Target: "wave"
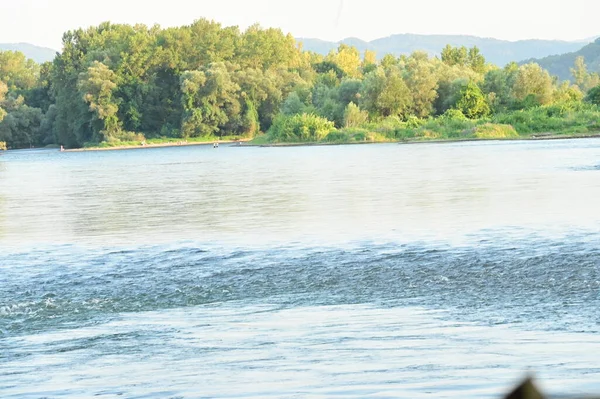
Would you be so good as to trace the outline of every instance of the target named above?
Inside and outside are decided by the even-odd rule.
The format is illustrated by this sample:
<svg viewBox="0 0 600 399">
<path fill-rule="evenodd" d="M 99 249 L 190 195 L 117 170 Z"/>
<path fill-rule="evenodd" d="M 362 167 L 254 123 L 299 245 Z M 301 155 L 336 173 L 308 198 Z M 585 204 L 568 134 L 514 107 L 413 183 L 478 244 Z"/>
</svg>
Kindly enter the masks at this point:
<svg viewBox="0 0 600 399">
<path fill-rule="evenodd" d="M 125 312 L 139 312 L 190 307 L 206 304 L 227 302 L 276 304 L 286 307 L 321 305 L 367 304 L 379 306 L 424 306 L 437 309 L 451 309 L 461 318 L 492 324 L 515 323 L 534 323 L 543 328 L 597 331 L 600 316 L 600 253 L 589 236 L 578 239 L 555 240 L 536 238 L 515 242 L 490 239 L 459 246 L 425 243 L 399 244 L 367 244 L 344 248 L 304 248 L 244 249 L 226 250 L 207 245 L 127 248 L 122 250 L 63 247 L 0 255 L 3 288 L 0 292 L 0 335 L 17 335 L 77 324 L 98 323 Z"/>
</svg>

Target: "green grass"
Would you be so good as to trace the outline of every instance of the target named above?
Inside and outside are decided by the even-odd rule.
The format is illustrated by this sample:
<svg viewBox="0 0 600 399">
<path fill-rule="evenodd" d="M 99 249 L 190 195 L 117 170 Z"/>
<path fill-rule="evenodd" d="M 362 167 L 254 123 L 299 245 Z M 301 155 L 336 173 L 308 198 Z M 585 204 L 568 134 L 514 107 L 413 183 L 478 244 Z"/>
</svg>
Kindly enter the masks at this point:
<svg viewBox="0 0 600 399">
<path fill-rule="evenodd" d="M 582 134 L 600 132 L 600 108 L 596 105 L 580 103 L 539 107 L 497 115 L 493 119 L 494 123 L 509 124 L 513 126 L 521 136 L 528 136 L 538 133 L 549 133 L 554 135 L 573 134 Z"/>
<path fill-rule="evenodd" d="M 284 142 L 291 144 L 347 144 L 365 142 L 403 142 L 442 140 L 507 139 L 527 138 L 535 135 L 562 136 L 573 136 L 600 133 L 600 106 L 586 103 L 563 103 L 498 114 L 487 118 L 471 120 L 456 112 L 449 112 L 436 118 L 420 119 L 412 117 L 405 121 L 395 117 L 390 117 L 366 124 L 358 128 L 344 128 L 332 130 L 318 141 L 311 141 L 303 136 L 304 141 L 284 140 L 272 134 L 260 134 L 248 143 L 252 145 L 266 145 Z M 170 137 L 148 138 L 145 143 L 152 145 L 177 143 L 183 141 L 190 143 L 210 143 L 216 141 L 236 141 L 244 138 L 236 136 L 207 136 L 184 139 Z M 115 140 L 110 142 L 96 143 L 87 143 L 84 148 L 104 148 L 134 146 L 141 146 L 141 140 Z M 123 138 L 144 138 L 141 134 L 126 133 Z"/>
<path fill-rule="evenodd" d="M 253 145 L 267 145 L 271 143 L 271 141 L 267 134 L 262 134 L 255 137 L 255 138 L 248 142 L 248 144 Z"/>
<path fill-rule="evenodd" d="M 87 149 L 102 148 L 136 147 L 141 147 L 144 140 L 147 145 L 161 145 L 183 143 L 212 143 L 218 141 L 234 141 L 243 139 L 242 137 L 236 136 L 223 136 L 219 137 L 213 136 L 204 136 L 202 137 L 198 137 L 183 139 L 181 138 L 165 137 L 135 140 L 113 140 L 100 143 L 95 143 L 91 142 L 85 143 L 83 147 Z"/>
</svg>

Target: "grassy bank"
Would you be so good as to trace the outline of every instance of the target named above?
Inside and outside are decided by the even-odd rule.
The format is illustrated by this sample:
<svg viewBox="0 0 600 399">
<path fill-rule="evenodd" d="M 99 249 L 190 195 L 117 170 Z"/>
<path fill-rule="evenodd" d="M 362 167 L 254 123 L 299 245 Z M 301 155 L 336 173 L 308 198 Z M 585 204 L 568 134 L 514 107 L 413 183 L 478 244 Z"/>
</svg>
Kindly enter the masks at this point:
<svg viewBox="0 0 600 399">
<path fill-rule="evenodd" d="M 301 124 L 305 121 L 298 118 L 280 124 L 266 134 L 258 137 L 248 143 L 250 145 L 334 144 L 376 143 L 397 142 L 421 142 L 489 140 L 548 139 L 567 138 L 594 137 L 600 134 L 600 108 L 595 105 L 579 103 L 569 103 L 501 113 L 492 117 L 477 119 L 469 119 L 457 111 L 451 110 L 442 116 L 423 120 L 414 118 L 406 121 L 391 117 L 357 127 L 336 129 L 332 126 L 326 131 L 327 126 L 315 123 L 313 118 L 305 118 L 309 123 L 307 127 Z"/>
<path fill-rule="evenodd" d="M 245 142 L 250 139 L 236 136 L 225 136 L 219 137 L 211 136 L 190 138 L 186 139 L 176 138 L 160 138 L 144 139 L 142 135 L 139 140 L 131 140 L 125 141 L 117 140 L 109 142 L 95 143 L 86 143 L 83 148 L 69 149 L 64 151 L 71 152 L 90 151 L 115 150 L 152 148 L 163 147 L 187 146 L 202 145 L 211 145 L 215 143 L 224 144 L 228 143 Z"/>
<path fill-rule="evenodd" d="M 236 136 L 209 136 L 184 139 L 178 138 L 159 138 L 145 139 L 143 135 L 136 135 L 136 140 L 116 140 L 100 143 L 88 143 L 81 149 L 67 151 L 111 150 L 177 146 L 208 145 L 216 142 L 223 143 L 243 142 L 244 145 L 257 146 L 326 145 L 380 143 L 402 142 L 407 143 L 455 141 L 494 140 L 546 139 L 597 137 L 600 133 L 600 107 L 591 104 L 579 103 L 567 103 L 502 113 L 489 117 L 477 119 L 468 119 L 460 111 L 450 110 L 440 117 L 424 119 L 410 118 L 406 120 L 390 117 L 373 122 L 365 123 L 357 127 L 335 128 L 333 123 L 317 116 L 304 114 L 277 119 L 269 131 L 252 139 Z"/>
</svg>

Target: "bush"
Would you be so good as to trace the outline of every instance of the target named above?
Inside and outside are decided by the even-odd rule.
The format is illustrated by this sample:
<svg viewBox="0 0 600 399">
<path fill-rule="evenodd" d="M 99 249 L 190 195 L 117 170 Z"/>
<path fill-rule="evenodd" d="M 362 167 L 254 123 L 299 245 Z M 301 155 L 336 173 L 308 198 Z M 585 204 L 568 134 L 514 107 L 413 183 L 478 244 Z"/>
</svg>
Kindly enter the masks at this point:
<svg viewBox="0 0 600 399">
<path fill-rule="evenodd" d="M 324 118 L 311 114 L 298 114 L 290 116 L 280 115 L 276 117 L 268 133 L 271 141 L 276 142 L 317 142 L 322 140 L 330 133 L 335 130 L 334 123 Z"/>
<path fill-rule="evenodd" d="M 515 138 L 519 137 L 517 132 L 512 125 L 497 124 L 487 123 L 476 127 L 472 129 L 473 133 L 473 137 L 479 139 L 504 139 Z"/>
<path fill-rule="evenodd" d="M 427 129 L 423 129 L 421 130 L 415 134 L 415 137 L 417 137 L 425 139 L 437 139 L 441 138 L 441 134 Z"/>
<path fill-rule="evenodd" d="M 597 130 L 598 119 L 600 121 L 600 107 L 591 104 L 577 103 L 561 103 L 553 105 L 536 107 L 531 109 L 496 115 L 491 122 L 502 124 L 511 124 L 520 134 L 543 133 L 565 134 L 574 133 L 584 133 Z"/>
<path fill-rule="evenodd" d="M 7 150 L 6 142 L 2 141 L 0 141 L 0 150 Z"/>
<path fill-rule="evenodd" d="M 588 91 L 588 93 L 586 97 L 586 101 L 596 105 L 600 105 L 600 86 L 596 86 Z"/>
<path fill-rule="evenodd" d="M 350 136 L 346 133 L 342 131 L 338 130 L 337 130 L 330 133 L 325 137 L 323 141 L 331 143 L 341 143 L 348 142 L 351 140 Z"/>
<path fill-rule="evenodd" d="M 141 142 L 146 140 L 146 139 L 143 134 L 125 131 L 120 131 L 112 135 L 109 141 L 132 142 Z"/>
<path fill-rule="evenodd" d="M 467 121 L 468 119 L 463 113 L 462 111 L 457 109 L 451 108 L 446 111 L 441 117 L 447 120 L 454 121 Z"/>
<path fill-rule="evenodd" d="M 417 128 L 423 125 L 424 123 L 424 121 L 413 115 L 411 115 L 407 118 L 406 123 L 407 127 L 412 128 Z"/>
</svg>

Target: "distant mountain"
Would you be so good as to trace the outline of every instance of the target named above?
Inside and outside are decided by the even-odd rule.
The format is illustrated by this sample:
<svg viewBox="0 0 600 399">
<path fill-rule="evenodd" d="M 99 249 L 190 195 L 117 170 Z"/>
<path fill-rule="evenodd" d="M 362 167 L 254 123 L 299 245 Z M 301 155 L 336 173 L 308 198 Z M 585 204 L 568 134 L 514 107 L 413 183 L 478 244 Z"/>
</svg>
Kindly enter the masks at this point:
<svg viewBox="0 0 600 399">
<path fill-rule="evenodd" d="M 584 43 L 586 44 L 591 43 L 595 41 L 600 38 L 600 36 L 595 36 L 587 38 L 586 39 L 574 41 L 577 42 Z"/>
<path fill-rule="evenodd" d="M 30 58 L 39 63 L 41 63 L 53 60 L 57 52 L 54 50 L 49 48 L 41 47 L 26 43 L 0 43 L 0 50 L 7 51 L 19 51 L 25 54 L 26 58 Z"/>
<path fill-rule="evenodd" d="M 560 55 L 550 56 L 544 58 L 527 60 L 524 62 L 536 62 L 549 71 L 553 75 L 557 75 L 561 80 L 573 79 L 570 70 L 574 65 L 575 61 L 578 56 L 583 56 L 590 72 L 600 72 L 600 37 L 594 42 L 589 44 L 577 51 Z"/>
<path fill-rule="evenodd" d="M 555 54 L 560 54 L 577 51 L 581 48 L 584 42 L 573 42 L 549 40 L 523 40 L 514 42 L 495 39 L 471 36 L 451 35 L 431 35 L 400 34 L 368 42 L 353 38 L 345 39 L 340 42 L 329 42 L 316 39 L 297 39 L 297 41 L 303 43 L 303 49 L 325 55 L 330 51 L 337 48 L 341 44 L 353 45 L 362 52 L 367 49 L 375 51 L 380 58 L 387 54 L 398 56 L 402 54 L 409 54 L 417 50 L 425 51 L 431 55 L 439 55 L 442 49 L 448 44 L 456 46 L 478 47 L 489 62 L 502 66 L 512 61 L 520 61 L 533 58 L 541 58 Z"/>
</svg>

